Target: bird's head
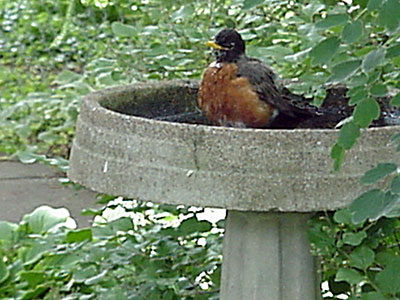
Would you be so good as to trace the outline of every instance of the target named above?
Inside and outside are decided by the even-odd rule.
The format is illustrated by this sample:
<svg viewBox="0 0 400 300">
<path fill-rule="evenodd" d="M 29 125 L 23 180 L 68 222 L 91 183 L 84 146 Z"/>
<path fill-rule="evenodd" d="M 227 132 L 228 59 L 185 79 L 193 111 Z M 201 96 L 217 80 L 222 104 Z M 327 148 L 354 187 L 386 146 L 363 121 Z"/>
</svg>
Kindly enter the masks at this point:
<svg viewBox="0 0 400 300">
<path fill-rule="evenodd" d="M 215 37 L 214 41 L 210 41 L 206 43 L 206 45 L 215 49 L 216 56 L 217 58 L 217 62 L 234 62 L 238 60 L 241 55 L 245 54 L 245 44 L 242 38 L 238 32 L 233 29 L 227 28 L 229 29 L 224 29 L 218 33 Z"/>
</svg>

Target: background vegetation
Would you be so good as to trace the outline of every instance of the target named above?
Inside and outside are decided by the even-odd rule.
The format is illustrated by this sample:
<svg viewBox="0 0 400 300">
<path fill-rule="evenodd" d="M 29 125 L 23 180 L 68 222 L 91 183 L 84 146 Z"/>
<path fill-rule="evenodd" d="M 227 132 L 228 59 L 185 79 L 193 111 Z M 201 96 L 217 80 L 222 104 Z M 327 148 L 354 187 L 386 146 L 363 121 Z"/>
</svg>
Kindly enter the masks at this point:
<svg viewBox="0 0 400 300">
<path fill-rule="evenodd" d="M 173 1 L 143 0 L 16 0 L 0 2 L 0 152 L 18 156 L 24 162 L 45 161 L 65 168 L 81 97 L 94 90 L 118 84 L 128 84 L 136 81 L 181 78 L 199 78 L 210 57 L 204 43 L 221 28 L 234 27 L 240 30 L 248 45 L 248 54 L 265 60 L 286 79 L 292 79 L 291 90 L 313 97 L 316 104 L 320 104 L 327 86 L 345 82 L 349 88 L 349 103 L 355 107 L 353 117 L 342 127 L 338 140 L 331 153 L 336 169 L 342 164 L 347 150 L 352 147 L 361 133 L 381 113 L 375 97 L 389 96 L 393 106 L 400 105 L 400 37 L 399 26 L 400 4 L 398 0 L 363 0 L 343 1 L 321 0 L 296 1 L 258 0 Z M 221 255 L 220 246 L 222 224 L 214 224 L 196 219 L 198 212 L 181 208 L 161 207 L 125 201 L 125 209 L 135 217 L 99 223 L 91 228 L 74 230 L 61 225 L 68 217 L 55 217 L 53 209 L 43 208 L 25 217 L 20 224 L 0 223 L 0 298 L 6 299 L 136 299 L 217 299 Z M 322 277 L 329 284 L 324 292 L 325 299 L 400 299 L 400 266 L 398 232 L 400 181 L 397 162 L 385 157 L 383 162 L 365 175 L 361 184 L 369 184 L 386 179 L 387 184 L 384 190 L 373 189 L 357 198 L 350 208 L 317 217 L 310 222 L 310 236 L 314 253 L 323 260 Z M 399 150 L 400 134 L 392 138 L 393 146 Z M 102 202 L 113 208 L 112 197 L 105 197 Z M 88 209 L 87 213 L 102 214 Z"/>
</svg>

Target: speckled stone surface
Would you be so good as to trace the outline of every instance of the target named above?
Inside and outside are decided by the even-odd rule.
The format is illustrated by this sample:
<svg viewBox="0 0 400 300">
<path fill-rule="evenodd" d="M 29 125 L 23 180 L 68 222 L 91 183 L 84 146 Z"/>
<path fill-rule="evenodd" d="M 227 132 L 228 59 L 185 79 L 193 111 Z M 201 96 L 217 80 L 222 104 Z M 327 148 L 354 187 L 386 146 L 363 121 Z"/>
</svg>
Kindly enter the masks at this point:
<svg viewBox="0 0 400 300">
<path fill-rule="evenodd" d="M 162 121 L 153 119 L 171 114 L 195 112 L 198 83 L 186 81 L 167 81 L 137 84 L 100 91 L 87 96 L 82 104 L 70 161 L 69 178 L 95 191 L 162 203 L 226 208 L 231 210 L 305 212 L 336 209 L 349 203 L 363 191 L 370 188 L 359 183 L 360 176 L 379 162 L 400 161 L 400 155 L 389 143 L 390 137 L 400 130 L 400 126 L 365 129 L 358 143 L 348 154 L 343 167 L 339 172 L 333 172 L 330 150 L 338 135 L 338 130 L 298 129 L 288 130 L 240 129 Z"/>
</svg>

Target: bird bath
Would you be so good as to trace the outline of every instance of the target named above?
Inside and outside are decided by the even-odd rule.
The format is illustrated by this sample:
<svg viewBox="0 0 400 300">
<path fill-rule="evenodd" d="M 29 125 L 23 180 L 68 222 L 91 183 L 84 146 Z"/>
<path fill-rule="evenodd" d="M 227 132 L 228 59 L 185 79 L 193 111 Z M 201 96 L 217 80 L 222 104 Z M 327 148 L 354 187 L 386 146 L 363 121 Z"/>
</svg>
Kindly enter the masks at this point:
<svg viewBox="0 0 400 300">
<path fill-rule="evenodd" d="M 70 159 L 69 177 L 74 181 L 98 192 L 169 204 L 180 204 L 205 207 L 220 207 L 228 210 L 224 242 L 221 293 L 221 300 L 251 299 L 273 300 L 320 299 L 319 282 L 313 258 L 310 254 L 306 228 L 307 219 L 314 212 L 342 208 L 367 188 L 358 183 L 363 173 L 382 160 L 400 160 L 400 154 L 387 145 L 391 136 L 398 131 L 400 127 L 384 127 L 365 130 L 359 142 L 348 154 L 344 165 L 340 172 L 332 172 L 330 149 L 337 137 L 338 130 L 301 129 L 279 130 L 225 128 L 192 123 L 201 120 L 196 108 L 198 81 L 166 81 L 161 82 L 142 83 L 99 91 L 87 96 L 82 103 Z"/>
</svg>

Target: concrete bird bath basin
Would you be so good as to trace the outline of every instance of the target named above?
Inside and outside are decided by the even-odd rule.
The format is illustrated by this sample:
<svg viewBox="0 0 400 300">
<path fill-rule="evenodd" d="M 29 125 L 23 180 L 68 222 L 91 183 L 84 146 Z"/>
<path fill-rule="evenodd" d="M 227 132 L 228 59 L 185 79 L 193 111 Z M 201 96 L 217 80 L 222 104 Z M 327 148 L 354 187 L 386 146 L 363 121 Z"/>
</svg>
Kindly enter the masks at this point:
<svg viewBox="0 0 400 300">
<path fill-rule="evenodd" d="M 314 261 L 310 254 L 306 231 L 306 221 L 313 212 L 340 208 L 349 203 L 362 192 L 362 186 L 358 182 L 363 173 L 382 160 L 400 160 L 400 154 L 387 145 L 392 134 L 398 131 L 400 127 L 385 127 L 366 130 L 356 147 L 351 150 L 341 171 L 337 173 L 331 171 L 330 148 L 337 137 L 337 130 L 298 129 L 292 130 L 236 129 L 178 122 L 196 116 L 196 102 L 198 83 L 190 81 L 165 81 L 112 88 L 91 94 L 84 99 L 78 121 L 76 136 L 71 152 L 69 178 L 95 191 L 161 203 L 226 208 L 228 212 L 224 242 L 224 256 L 222 276 L 221 300 L 247 299 L 274 300 L 319 299 L 319 282 L 314 266 Z"/>
</svg>

